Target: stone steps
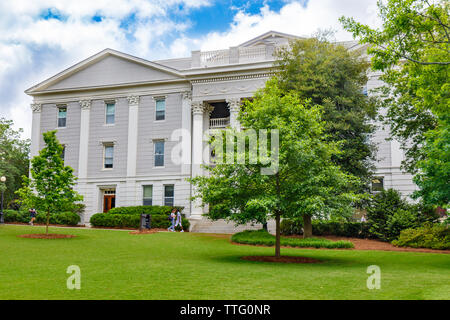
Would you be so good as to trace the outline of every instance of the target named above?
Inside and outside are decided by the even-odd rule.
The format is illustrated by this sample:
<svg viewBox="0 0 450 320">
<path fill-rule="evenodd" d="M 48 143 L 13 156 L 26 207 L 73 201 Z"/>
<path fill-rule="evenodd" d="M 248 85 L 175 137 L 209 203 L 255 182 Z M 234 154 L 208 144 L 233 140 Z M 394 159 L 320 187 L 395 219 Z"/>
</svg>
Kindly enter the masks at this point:
<svg viewBox="0 0 450 320">
<path fill-rule="evenodd" d="M 228 222 L 224 220 L 212 221 L 203 217 L 202 219 L 189 219 L 190 223 L 190 232 L 205 233 L 211 233 L 232 234 L 238 232 L 246 230 L 258 230 L 262 228 L 262 224 L 250 224 L 235 226 L 235 222 Z M 275 231 L 275 221 L 268 221 L 268 228 L 269 232 L 274 233 Z"/>
</svg>

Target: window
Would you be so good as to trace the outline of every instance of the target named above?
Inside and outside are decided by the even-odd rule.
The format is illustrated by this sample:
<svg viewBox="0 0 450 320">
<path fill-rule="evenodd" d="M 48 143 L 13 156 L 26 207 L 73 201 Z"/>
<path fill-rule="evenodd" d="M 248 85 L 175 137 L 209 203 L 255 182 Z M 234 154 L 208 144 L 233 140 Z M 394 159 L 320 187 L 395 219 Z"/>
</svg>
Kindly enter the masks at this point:
<svg viewBox="0 0 450 320">
<path fill-rule="evenodd" d="M 106 124 L 114 124 L 115 122 L 115 103 L 111 102 L 107 102 L 109 103 L 106 103 Z"/>
<path fill-rule="evenodd" d="M 104 167 L 105 169 L 109 169 L 113 168 L 113 160 L 114 150 L 114 146 L 110 144 L 106 145 L 104 145 Z"/>
<path fill-rule="evenodd" d="M 65 152 L 66 146 L 64 145 L 62 145 L 62 149 L 61 158 L 64 162 L 65 159 Z"/>
<path fill-rule="evenodd" d="M 376 177 L 372 179 L 372 192 L 379 192 L 384 190 L 384 184 L 383 177 Z"/>
<path fill-rule="evenodd" d="M 144 185 L 143 188 L 143 205 L 146 206 L 152 206 L 152 198 L 153 190 L 152 185 Z"/>
<path fill-rule="evenodd" d="M 154 144 L 154 165 L 155 167 L 159 167 L 164 166 L 164 141 L 155 141 Z"/>
<path fill-rule="evenodd" d="M 58 127 L 66 127 L 66 121 L 67 111 L 67 107 L 58 107 Z"/>
<path fill-rule="evenodd" d="M 165 118 L 165 99 L 157 99 L 156 102 L 156 120 L 164 120 Z"/>
<path fill-rule="evenodd" d="M 174 186 L 172 185 L 165 185 L 164 188 L 164 205 L 167 206 L 173 206 L 174 204 Z"/>
</svg>

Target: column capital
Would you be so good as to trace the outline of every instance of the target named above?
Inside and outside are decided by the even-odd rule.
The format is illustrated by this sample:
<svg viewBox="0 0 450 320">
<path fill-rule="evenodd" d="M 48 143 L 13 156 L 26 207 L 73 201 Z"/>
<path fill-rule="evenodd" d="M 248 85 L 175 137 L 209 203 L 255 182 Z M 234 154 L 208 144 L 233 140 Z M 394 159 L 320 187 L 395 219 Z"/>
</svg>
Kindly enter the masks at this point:
<svg viewBox="0 0 450 320">
<path fill-rule="evenodd" d="M 129 96 L 128 95 L 127 100 L 129 104 L 130 105 L 138 105 L 139 103 L 140 96 L 136 95 L 132 95 L 134 96 Z"/>
<path fill-rule="evenodd" d="M 189 91 L 185 91 L 181 93 L 183 101 L 184 100 L 192 100 L 192 93 Z"/>
<path fill-rule="evenodd" d="M 79 103 L 81 107 L 82 110 L 89 110 L 91 106 L 91 102 L 93 102 L 89 99 L 82 99 L 84 100 L 80 100 Z"/>
<path fill-rule="evenodd" d="M 230 112 L 238 112 L 240 109 L 241 103 L 241 99 L 239 98 L 227 98 L 226 101 L 228 105 Z"/>
<path fill-rule="evenodd" d="M 191 107 L 192 112 L 194 115 L 199 114 L 203 114 L 204 110 L 204 103 L 201 101 L 194 101 L 196 102 L 192 102 Z"/>
<path fill-rule="evenodd" d="M 41 112 L 42 106 L 42 104 L 38 103 L 33 103 L 30 105 L 33 112 Z"/>
<path fill-rule="evenodd" d="M 210 116 L 212 112 L 213 112 L 214 108 L 213 106 L 206 102 L 204 102 L 204 110 L 206 113 L 207 111 Z"/>
</svg>

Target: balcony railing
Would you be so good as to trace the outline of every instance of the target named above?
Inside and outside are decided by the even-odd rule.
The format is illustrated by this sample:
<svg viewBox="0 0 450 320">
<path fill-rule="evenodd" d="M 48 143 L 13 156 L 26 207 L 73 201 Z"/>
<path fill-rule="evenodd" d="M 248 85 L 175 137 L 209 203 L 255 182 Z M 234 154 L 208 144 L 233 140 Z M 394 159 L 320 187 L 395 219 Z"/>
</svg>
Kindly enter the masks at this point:
<svg viewBox="0 0 450 320">
<path fill-rule="evenodd" d="M 273 60 L 273 57 L 275 46 L 271 45 L 258 45 L 260 46 L 248 47 L 231 47 L 230 49 L 210 51 L 192 51 L 192 58 L 191 67 L 195 68 L 200 67 L 208 67 L 242 63 L 260 62 L 262 61 Z"/>
<path fill-rule="evenodd" d="M 227 127 L 230 123 L 230 118 L 228 117 L 226 118 L 214 118 L 210 119 L 210 128 L 223 128 Z"/>
</svg>

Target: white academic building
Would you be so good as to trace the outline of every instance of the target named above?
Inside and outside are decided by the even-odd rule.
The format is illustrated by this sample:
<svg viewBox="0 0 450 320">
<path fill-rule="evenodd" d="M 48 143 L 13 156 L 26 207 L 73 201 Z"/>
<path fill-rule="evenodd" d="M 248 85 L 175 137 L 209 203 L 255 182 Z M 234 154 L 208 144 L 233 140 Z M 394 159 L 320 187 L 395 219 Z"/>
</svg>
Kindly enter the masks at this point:
<svg viewBox="0 0 450 320">
<path fill-rule="evenodd" d="M 24 91 L 33 98 L 32 109 L 32 133 L 31 156 L 35 156 L 43 146 L 42 133 L 51 130 L 57 130 L 57 136 L 64 147 L 64 164 L 71 166 L 78 178 L 76 189 L 83 195 L 86 208 L 82 223 L 88 223 L 91 215 L 98 212 L 105 212 L 116 206 L 155 205 L 175 205 L 184 206 L 184 212 L 195 229 L 195 224 L 201 225 L 203 209 L 188 201 L 193 191 L 186 178 L 203 174 L 200 166 L 203 150 L 207 144 L 204 140 L 203 133 L 210 128 L 240 127 L 237 117 L 242 100 L 253 96 L 256 90 L 264 86 L 265 82 L 271 75 L 271 69 L 274 63 L 274 51 L 297 36 L 272 31 L 228 49 L 211 51 L 192 51 L 191 57 L 154 61 L 150 61 L 110 49 L 106 49 Z M 389 129 L 380 125 L 373 139 L 378 145 L 378 157 L 374 187 L 395 188 L 406 196 L 416 189 L 410 176 L 399 169 L 404 154 L 398 142 L 385 140 L 389 135 Z M 380 85 L 377 74 L 371 74 L 365 91 Z M 344 42 L 348 50 L 366 50 L 355 42 Z M 174 154 L 178 153 L 181 145 L 184 152 L 182 164 L 172 160 Z M 180 136 L 180 132 L 191 133 Z"/>
</svg>

